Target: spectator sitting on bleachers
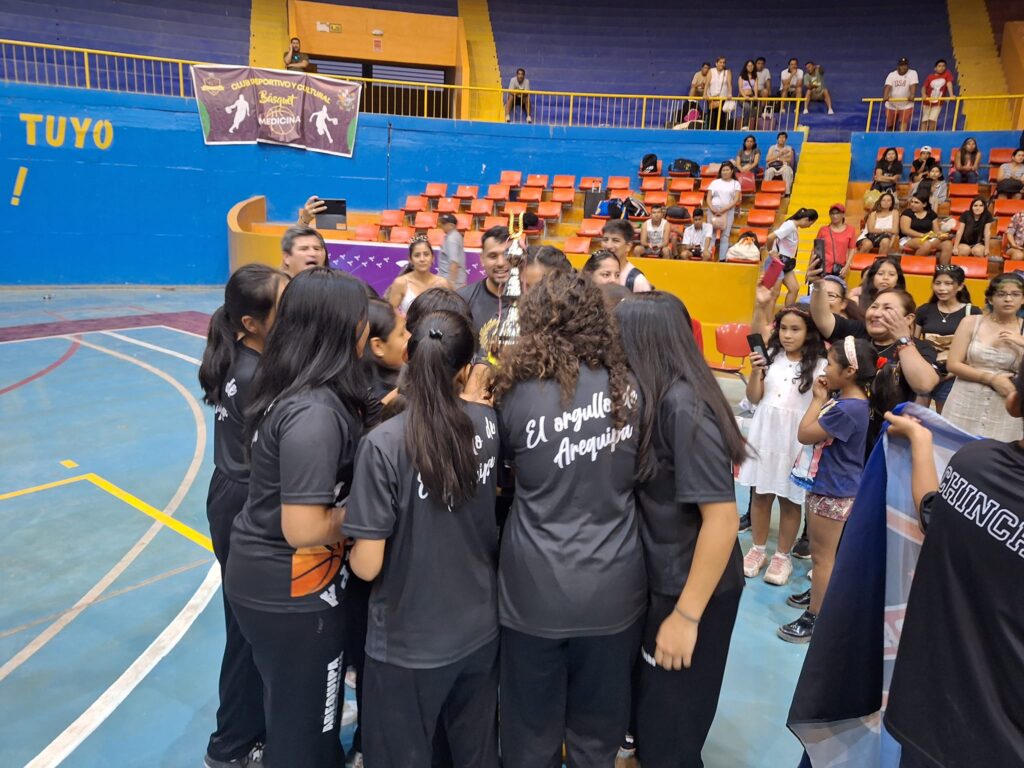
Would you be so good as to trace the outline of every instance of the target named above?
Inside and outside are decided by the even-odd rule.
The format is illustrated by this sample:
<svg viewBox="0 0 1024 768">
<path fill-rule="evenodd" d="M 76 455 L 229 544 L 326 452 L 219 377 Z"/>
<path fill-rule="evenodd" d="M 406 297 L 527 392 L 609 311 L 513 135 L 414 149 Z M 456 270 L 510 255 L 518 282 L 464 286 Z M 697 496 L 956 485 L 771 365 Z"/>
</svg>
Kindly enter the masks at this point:
<svg viewBox="0 0 1024 768">
<path fill-rule="evenodd" d="M 952 73 L 948 71 L 947 63 L 943 58 L 936 61 L 933 73 L 930 73 L 923 84 L 922 95 L 928 98 L 923 102 L 920 126 L 921 131 L 933 131 L 937 129 L 938 120 L 943 104 L 939 99 L 943 97 L 950 97 L 954 96 L 953 86 L 954 80 Z"/>
<path fill-rule="evenodd" d="M 602 229 L 604 247 L 615 255 L 619 262 L 620 273 L 619 282 L 633 292 L 647 292 L 652 291 L 653 287 L 641 270 L 629 262 L 628 258 L 633 249 L 635 232 L 631 223 L 624 219 L 614 219 L 607 222 Z"/>
<path fill-rule="evenodd" d="M 652 204 L 650 211 L 650 219 L 643 223 L 640 229 L 640 245 L 633 252 L 640 257 L 647 256 L 658 258 L 672 258 L 675 250 L 676 233 L 672 231 L 670 224 L 665 218 L 665 206 L 661 204 Z"/>
<path fill-rule="evenodd" d="M 912 249 L 916 255 L 923 256 L 932 255 L 940 246 L 940 241 L 935 236 L 933 224 L 937 216 L 929 206 L 926 199 L 918 196 L 911 196 L 907 207 L 900 216 L 900 247 Z"/>
<path fill-rule="evenodd" d="M 706 207 L 710 212 L 711 223 L 714 229 L 721 233 L 719 252 L 719 260 L 724 262 L 729 245 L 729 238 L 736 212 L 741 199 L 741 186 L 736 177 L 736 169 L 731 161 L 726 161 L 720 165 L 718 177 L 709 186 L 706 197 Z"/>
<path fill-rule="evenodd" d="M 712 225 L 704 220 L 704 213 L 701 208 L 694 208 L 692 215 L 692 224 L 686 227 L 683 233 L 680 251 L 680 258 L 686 259 L 705 260 L 709 261 L 714 260 L 713 243 L 714 231 Z"/>
<path fill-rule="evenodd" d="M 952 239 L 955 235 L 959 223 L 957 218 L 951 215 L 951 204 L 947 201 L 939 203 L 935 208 L 937 216 L 934 223 L 935 231 L 939 233 L 940 239 L 948 240 L 950 244 L 949 249 L 951 255 L 952 250 Z"/>
<path fill-rule="evenodd" d="M 771 96 L 771 72 L 766 66 L 766 61 L 764 57 L 758 57 L 755 61 L 756 78 L 757 86 L 757 97 L 766 98 Z"/>
<path fill-rule="evenodd" d="M 894 146 L 885 149 L 881 158 L 876 164 L 871 189 L 883 192 L 894 192 L 902 176 L 903 170 L 903 165 L 899 158 L 898 151 Z"/>
<path fill-rule="evenodd" d="M 940 166 L 939 160 L 932 156 L 932 148 L 929 146 L 924 146 L 920 149 L 918 158 L 913 161 L 910 174 L 910 180 L 913 182 L 919 182 L 926 177 L 931 168 Z"/>
<path fill-rule="evenodd" d="M 1006 242 L 1007 246 L 1003 254 L 1005 259 L 1018 261 L 1024 259 L 1024 210 L 1014 214 L 1006 231 Z"/>
<path fill-rule="evenodd" d="M 759 169 L 761 156 L 761 152 L 757 145 L 756 138 L 754 135 L 748 135 L 744 138 L 742 147 L 733 162 L 737 167 L 738 172 L 749 172 L 756 173 Z"/>
<path fill-rule="evenodd" d="M 784 131 L 777 134 L 777 143 L 768 149 L 764 177 L 764 181 L 771 181 L 781 176 L 785 184 L 785 195 L 789 195 L 792 187 L 794 174 L 793 168 L 795 159 L 794 148 L 787 146 L 788 134 Z"/>
<path fill-rule="evenodd" d="M 285 66 L 289 70 L 304 72 L 309 71 L 311 66 L 308 55 L 300 50 L 301 45 L 299 37 L 293 37 L 290 41 L 289 49 L 285 53 L 283 58 Z"/>
<path fill-rule="evenodd" d="M 693 75 L 690 86 L 689 95 L 690 99 L 703 99 L 706 93 L 706 90 L 709 83 L 711 66 L 709 62 L 703 62 L 700 69 Z"/>
<path fill-rule="evenodd" d="M 948 183 L 944 180 L 941 166 L 937 164 L 929 169 L 926 177 L 917 182 L 911 187 L 910 195 L 927 199 L 929 205 L 933 211 L 937 211 L 940 204 L 948 199 Z"/>
<path fill-rule="evenodd" d="M 996 186 L 997 197 L 1004 199 L 1021 199 L 1024 188 L 1024 149 L 1016 149 L 1011 156 L 1011 162 L 1002 164 L 999 168 Z"/>
<path fill-rule="evenodd" d="M 951 183 L 960 183 L 977 184 L 979 179 L 978 175 L 981 153 L 974 138 L 968 136 L 954 155 L 950 177 Z"/>
<path fill-rule="evenodd" d="M 823 68 L 811 60 L 805 63 L 805 74 L 803 80 L 803 84 L 805 92 L 804 114 L 808 114 L 809 105 L 811 101 L 823 101 L 827 108 L 827 112 L 830 116 L 834 114 L 830 93 L 825 84 L 825 76 Z"/>
<path fill-rule="evenodd" d="M 782 71 L 780 78 L 780 96 L 784 98 L 801 98 L 803 94 L 804 75 L 804 71 L 799 68 L 798 59 L 792 57 L 789 61 L 787 69 Z"/>
<path fill-rule="evenodd" d="M 868 215 L 865 227 L 857 244 L 858 251 L 862 253 L 869 253 L 874 250 L 883 256 L 889 253 L 891 247 L 896 241 L 898 229 L 898 216 L 896 210 L 896 201 L 893 192 L 882 192 L 874 208 Z"/>
<path fill-rule="evenodd" d="M 976 197 L 972 200 L 970 209 L 960 216 L 960 221 L 954 241 L 954 248 L 956 255 L 961 256 L 984 257 L 988 255 L 988 244 L 994 219 L 985 202 L 981 197 Z"/>
<path fill-rule="evenodd" d="M 838 275 L 845 279 L 848 272 L 852 256 L 856 249 L 857 232 L 855 228 L 848 224 L 845 219 L 845 206 L 841 203 L 834 203 L 829 210 L 830 223 L 820 228 L 816 236 L 816 240 L 822 240 L 824 244 L 824 255 L 825 259 L 824 270 L 825 275 Z"/>
<path fill-rule="evenodd" d="M 737 83 L 737 92 L 741 100 L 741 113 L 738 117 L 737 128 L 745 127 L 749 130 L 755 130 L 758 116 L 757 102 L 753 101 L 757 94 L 757 73 L 753 60 L 747 60 L 742 67 Z"/>
<path fill-rule="evenodd" d="M 530 88 L 530 81 L 525 77 L 526 73 L 524 68 L 518 68 L 515 75 L 509 82 L 505 106 L 505 121 L 510 123 L 513 106 L 519 105 L 525 113 L 527 123 L 532 123 L 531 108 L 529 92 Z"/>
<path fill-rule="evenodd" d="M 883 100 L 885 98 L 886 130 L 908 130 L 913 113 L 913 101 L 915 97 L 919 81 L 917 71 L 909 68 L 909 60 L 905 57 L 899 59 L 897 69 L 890 72 L 886 78 L 883 91 Z"/>
<path fill-rule="evenodd" d="M 715 63 L 715 68 L 709 71 L 707 86 L 705 90 L 705 96 L 709 99 L 708 106 L 708 126 L 712 129 L 728 129 L 730 126 L 732 114 L 719 117 L 726 103 L 721 100 L 730 100 L 732 96 L 732 75 L 727 66 L 725 57 L 717 57 Z"/>
</svg>

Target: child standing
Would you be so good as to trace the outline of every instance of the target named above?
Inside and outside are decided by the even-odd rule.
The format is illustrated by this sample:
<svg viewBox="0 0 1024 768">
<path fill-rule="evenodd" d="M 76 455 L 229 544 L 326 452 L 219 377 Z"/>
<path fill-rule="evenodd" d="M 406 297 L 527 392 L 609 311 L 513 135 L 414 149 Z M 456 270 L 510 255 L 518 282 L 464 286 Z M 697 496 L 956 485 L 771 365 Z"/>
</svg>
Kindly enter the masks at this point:
<svg viewBox="0 0 1024 768">
<path fill-rule="evenodd" d="M 751 489 L 751 520 L 753 545 L 744 558 L 744 575 L 748 578 L 756 577 L 767 561 L 766 547 L 773 503 L 778 498 L 780 512 L 778 544 L 764 577 L 765 582 L 779 586 L 788 583 L 793 569 L 790 556 L 801 522 L 801 509 L 805 499 L 805 490 L 791 479 L 791 470 L 802 449 L 797 433 L 800 422 L 812 400 L 812 385 L 826 367 L 826 349 L 819 332 L 805 311 L 788 306 L 777 313 L 765 357 L 755 352 L 751 355 L 752 373 L 745 396 L 757 406 L 747 439 L 753 450 L 740 467 L 737 482 Z"/>
<path fill-rule="evenodd" d="M 784 275 L 783 282 L 787 290 L 786 304 L 794 304 L 800 289 L 794 272 L 797 263 L 796 256 L 799 245 L 799 228 L 808 228 L 819 218 L 816 210 L 804 208 L 800 208 L 777 229 L 769 234 L 766 245 L 769 252 L 775 251 L 782 262 Z"/>
<path fill-rule="evenodd" d="M 865 447 L 870 418 L 867 390 L 875 376 L 878 355 L 869 341 L 848 336 L 830 349 L 824 374 L 814 382 L 812 400 L 799 425 L 797 436 L 802 444 L 815 446 L 810 466 L 810 485 L 806 500 L 809 534 L 814 575 L 809 596 L 801 595 L 792 597 L 789 604 L 799 606 L 804 598 L 809 597 L 807 608 L 798 619 L 777 629 L 779 637 L 791 643 L 809 643 L 828 586 L 840 537 L 853 504 L 865 463 Z M 829 399 L 829 392 L 837 392 L 837 396 Z"/>
</svg>

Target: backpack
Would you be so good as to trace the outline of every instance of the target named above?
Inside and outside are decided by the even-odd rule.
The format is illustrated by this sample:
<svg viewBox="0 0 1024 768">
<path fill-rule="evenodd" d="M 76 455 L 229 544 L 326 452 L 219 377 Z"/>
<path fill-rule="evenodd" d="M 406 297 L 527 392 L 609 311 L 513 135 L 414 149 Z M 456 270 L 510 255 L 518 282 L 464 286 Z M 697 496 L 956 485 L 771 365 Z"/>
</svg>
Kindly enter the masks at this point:
<svg viewBox="0 0 1024 768">
<path fill-rule="evenodd" d="M 621 218 L 636 217 L 647 217 L 649 213 L 645 205 L 640 201 L 630 197 L 626 197 L 622 202 L 622 213 Z"/>
<path fill-rule="evenodd" d="M 670 206 L 666 209 L 666 218 L 671 221 L 678 220 L 688 220 L 691 218 L 690 214 L 686 208 L 678 205 Z"/>
<path fill-rule="evenodd" d="M 700 166 L 695 161 L 683 158 L 677 158 L 673 160 L 670 170 L 675 173 L 682 173 L 696 178 L 700 178 Z"/>
<path fill-rule="evenodd" d="M 601 200 L 598 204 L 593 214 L 596 217 L 621 218 L 621 207 L 618 200 Z M 617 213 L 613 214 L 611 210 L 614 203 L 617 208 Z"/>
<path fill-rule="evenodd" d="M 658 168 L 658 158 L 656 154 L 648 153 L 643 156 L 640 166 L 640 173 L 656 173 Z"/>
</svg>

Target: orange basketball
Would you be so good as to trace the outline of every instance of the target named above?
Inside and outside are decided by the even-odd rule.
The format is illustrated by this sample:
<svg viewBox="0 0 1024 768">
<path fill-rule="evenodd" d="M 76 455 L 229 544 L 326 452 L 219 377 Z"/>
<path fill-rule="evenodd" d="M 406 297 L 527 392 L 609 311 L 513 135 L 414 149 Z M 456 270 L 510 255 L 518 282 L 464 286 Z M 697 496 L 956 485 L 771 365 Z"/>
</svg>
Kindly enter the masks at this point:
<svg viewBox="0 0 1024 768">
<path fill-rule="evenodd" d="M 337 574 L 342 564 L 343 552 L 342 543 L 332 545 L 301 548 L 295 551 L 292 557 L 291 597 L 302 597 L 320 592 L 328 586 Z"/>
</svg>

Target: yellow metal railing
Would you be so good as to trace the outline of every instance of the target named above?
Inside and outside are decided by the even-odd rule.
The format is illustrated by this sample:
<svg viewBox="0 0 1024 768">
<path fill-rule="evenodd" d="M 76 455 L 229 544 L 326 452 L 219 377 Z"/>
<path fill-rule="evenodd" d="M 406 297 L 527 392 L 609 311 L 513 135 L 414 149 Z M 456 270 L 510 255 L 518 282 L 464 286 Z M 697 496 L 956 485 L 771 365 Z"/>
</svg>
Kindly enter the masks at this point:
<svg viewBox="0 0 1024 768">
<path fill-rule="evenodd" d="M 892 99 L 866 98 L 861 101 L 867 105 L 866 132 L 913 130 L 953 131 L 958 130 L 1008 130 L 1024 128 L 1024 95 L 995 95 L 991 96 L 966 96 L 938 98 Z"/>
</svg>

